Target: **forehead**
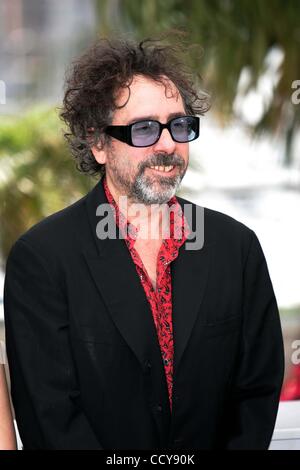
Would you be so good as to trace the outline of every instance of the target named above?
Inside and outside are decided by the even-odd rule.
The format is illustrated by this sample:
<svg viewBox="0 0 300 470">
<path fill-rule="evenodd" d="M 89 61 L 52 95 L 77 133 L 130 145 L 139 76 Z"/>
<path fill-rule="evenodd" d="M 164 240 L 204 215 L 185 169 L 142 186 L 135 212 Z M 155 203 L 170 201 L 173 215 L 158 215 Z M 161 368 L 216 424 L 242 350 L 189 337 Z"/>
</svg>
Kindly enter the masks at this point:
<svg viewBox="0 0 300 470">
<path fill-rule="evenodd" d="M 141 76 L 135 76 L 132 81 L 129 88 L 125 88 L 120 90 L 116 98 L 116 105 L 124 107 L 115 110 L 113 122 L 121 124 L 126 123 L 130 120 L 145 118 L 149 118 L 161 120 L 167 119 L 170 114 L 185 113 L 183 101 L 179 92 L 174 83 L 167 78 L 163 78 L 163 82 L 156 82 L 147 77 Z"/>
</svg>

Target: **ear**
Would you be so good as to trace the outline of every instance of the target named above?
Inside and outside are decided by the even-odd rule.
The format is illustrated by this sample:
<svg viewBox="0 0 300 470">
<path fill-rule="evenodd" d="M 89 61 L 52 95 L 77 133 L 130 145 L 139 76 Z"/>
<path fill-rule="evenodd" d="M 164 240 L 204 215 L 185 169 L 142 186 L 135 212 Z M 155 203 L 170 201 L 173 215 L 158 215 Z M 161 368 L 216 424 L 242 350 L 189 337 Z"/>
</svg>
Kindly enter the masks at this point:
<svg viewBox="0 0 300 470">
<path fill-rule="evenodd" d="M 105 164 L 106 162 L 107 155 L 105 149 L 104 151 L 104 147 L 101 149 L 99 149 L 96 145 L 92 147 L 91 146 L 91 151 L 93 154 L 96 160 L 99 164 Z"/>
</svg>

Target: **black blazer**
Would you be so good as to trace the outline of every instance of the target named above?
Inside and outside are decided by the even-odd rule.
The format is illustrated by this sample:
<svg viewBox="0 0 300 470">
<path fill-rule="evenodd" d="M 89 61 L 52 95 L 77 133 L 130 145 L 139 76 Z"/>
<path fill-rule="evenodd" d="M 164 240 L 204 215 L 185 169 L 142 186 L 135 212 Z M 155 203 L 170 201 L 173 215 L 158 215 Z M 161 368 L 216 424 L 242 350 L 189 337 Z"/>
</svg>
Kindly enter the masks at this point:
<svg viewBox="0 0 300 470">
<path fill-rule="evenodd" d="M 284 368 L 282 336 L 277 306 L 264 255 L 254 232 L 229 216 L 207 209 L 204 213 L 205 242 L 201 251 L 186 250 L 184 244 L 180 249 L 178 258 L 171 264 L 173 301 L 174 365 L 173 414 L 169 409 L 167 389 L 160 349 L 150 308 L 125 241 L 121 239 L 98 239 L 96 235 L 96 207 L 107 202 L 102 184 L 98 182 L 88 194 L 70 206 L 46 218 L 31 228 L 16 241 L 8 257 L 5 281 L 4 301 L 7 351 L 11 375 L 12 397 L 21 439 L 25 449 L 263 449 L 269 445 L 275 421 Z M 187 201 L 177 198 L 181 205 Z"/>
</svg>

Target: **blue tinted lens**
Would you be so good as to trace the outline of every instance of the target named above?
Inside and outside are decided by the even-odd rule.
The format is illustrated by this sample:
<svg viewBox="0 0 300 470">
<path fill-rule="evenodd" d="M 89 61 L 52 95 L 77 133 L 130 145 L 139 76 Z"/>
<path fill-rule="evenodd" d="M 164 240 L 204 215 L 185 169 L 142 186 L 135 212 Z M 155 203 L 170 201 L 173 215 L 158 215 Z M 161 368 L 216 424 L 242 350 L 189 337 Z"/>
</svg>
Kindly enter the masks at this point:
<svg viewBox="0 0 300 470">
<path fill-rule="evenodd" d="M 145 146 L 149 146 L 153 144 L 157 140 L 159 133 L 160 128 L 158 122 L 152 121 L 139 121 L 141 122 L 134 123 L 131 128 L 131 137 L 133 145 L 142 147 Z"/>
<path fill-rule="evenodd" d="M 193 140 L 197 137 L 197 118 L 190 116 L 183 116 L 172 120 L 171 125 L 171 132 L 174 139 L 179 142 L 187 142 Z"/>
</svg>

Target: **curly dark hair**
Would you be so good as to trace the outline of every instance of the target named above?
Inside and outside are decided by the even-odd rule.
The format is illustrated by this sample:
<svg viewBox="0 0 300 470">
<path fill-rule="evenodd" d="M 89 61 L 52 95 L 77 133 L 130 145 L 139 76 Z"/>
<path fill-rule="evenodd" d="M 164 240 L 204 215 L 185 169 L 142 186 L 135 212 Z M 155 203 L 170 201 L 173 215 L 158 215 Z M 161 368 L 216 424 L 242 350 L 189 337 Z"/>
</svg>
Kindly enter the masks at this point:
<svg viewBox="0 0 300 470">
<path fill-rule="evenodd" d="M 78 170 L 86 174 L 103 176 L 105 169 L 105 165 L 99 164 L 94 157 L 90 148 L 95 145 L 101 149 L 111 138 L 103 133 L 104 128 L 111 124 L 113 113 L 117 108 L 115 101 L 118 91 L 123 87 L 129 87 L 135 75 L 143 75 L 163 84 L 165 76 L 174 83 L 181 95 L 187 114 L 195 114 L 202 115 L 209 109 L 208 96 L 204 93 L 196 91 L 195 80 L 191 72 L 179 57 L 183 49 L 178 45 L 166 45 L 157 40 L 147 39 L 140 42 L 126 39 L 116 39 L 112 40 L 103 38 L 98 40 L 80 57 L 72 63 L 70 70 L 66 77 L 64 98 L 60 116 L 68 127 L 68 131 L 64 135 L 69 144 Z"/>
</svg>

